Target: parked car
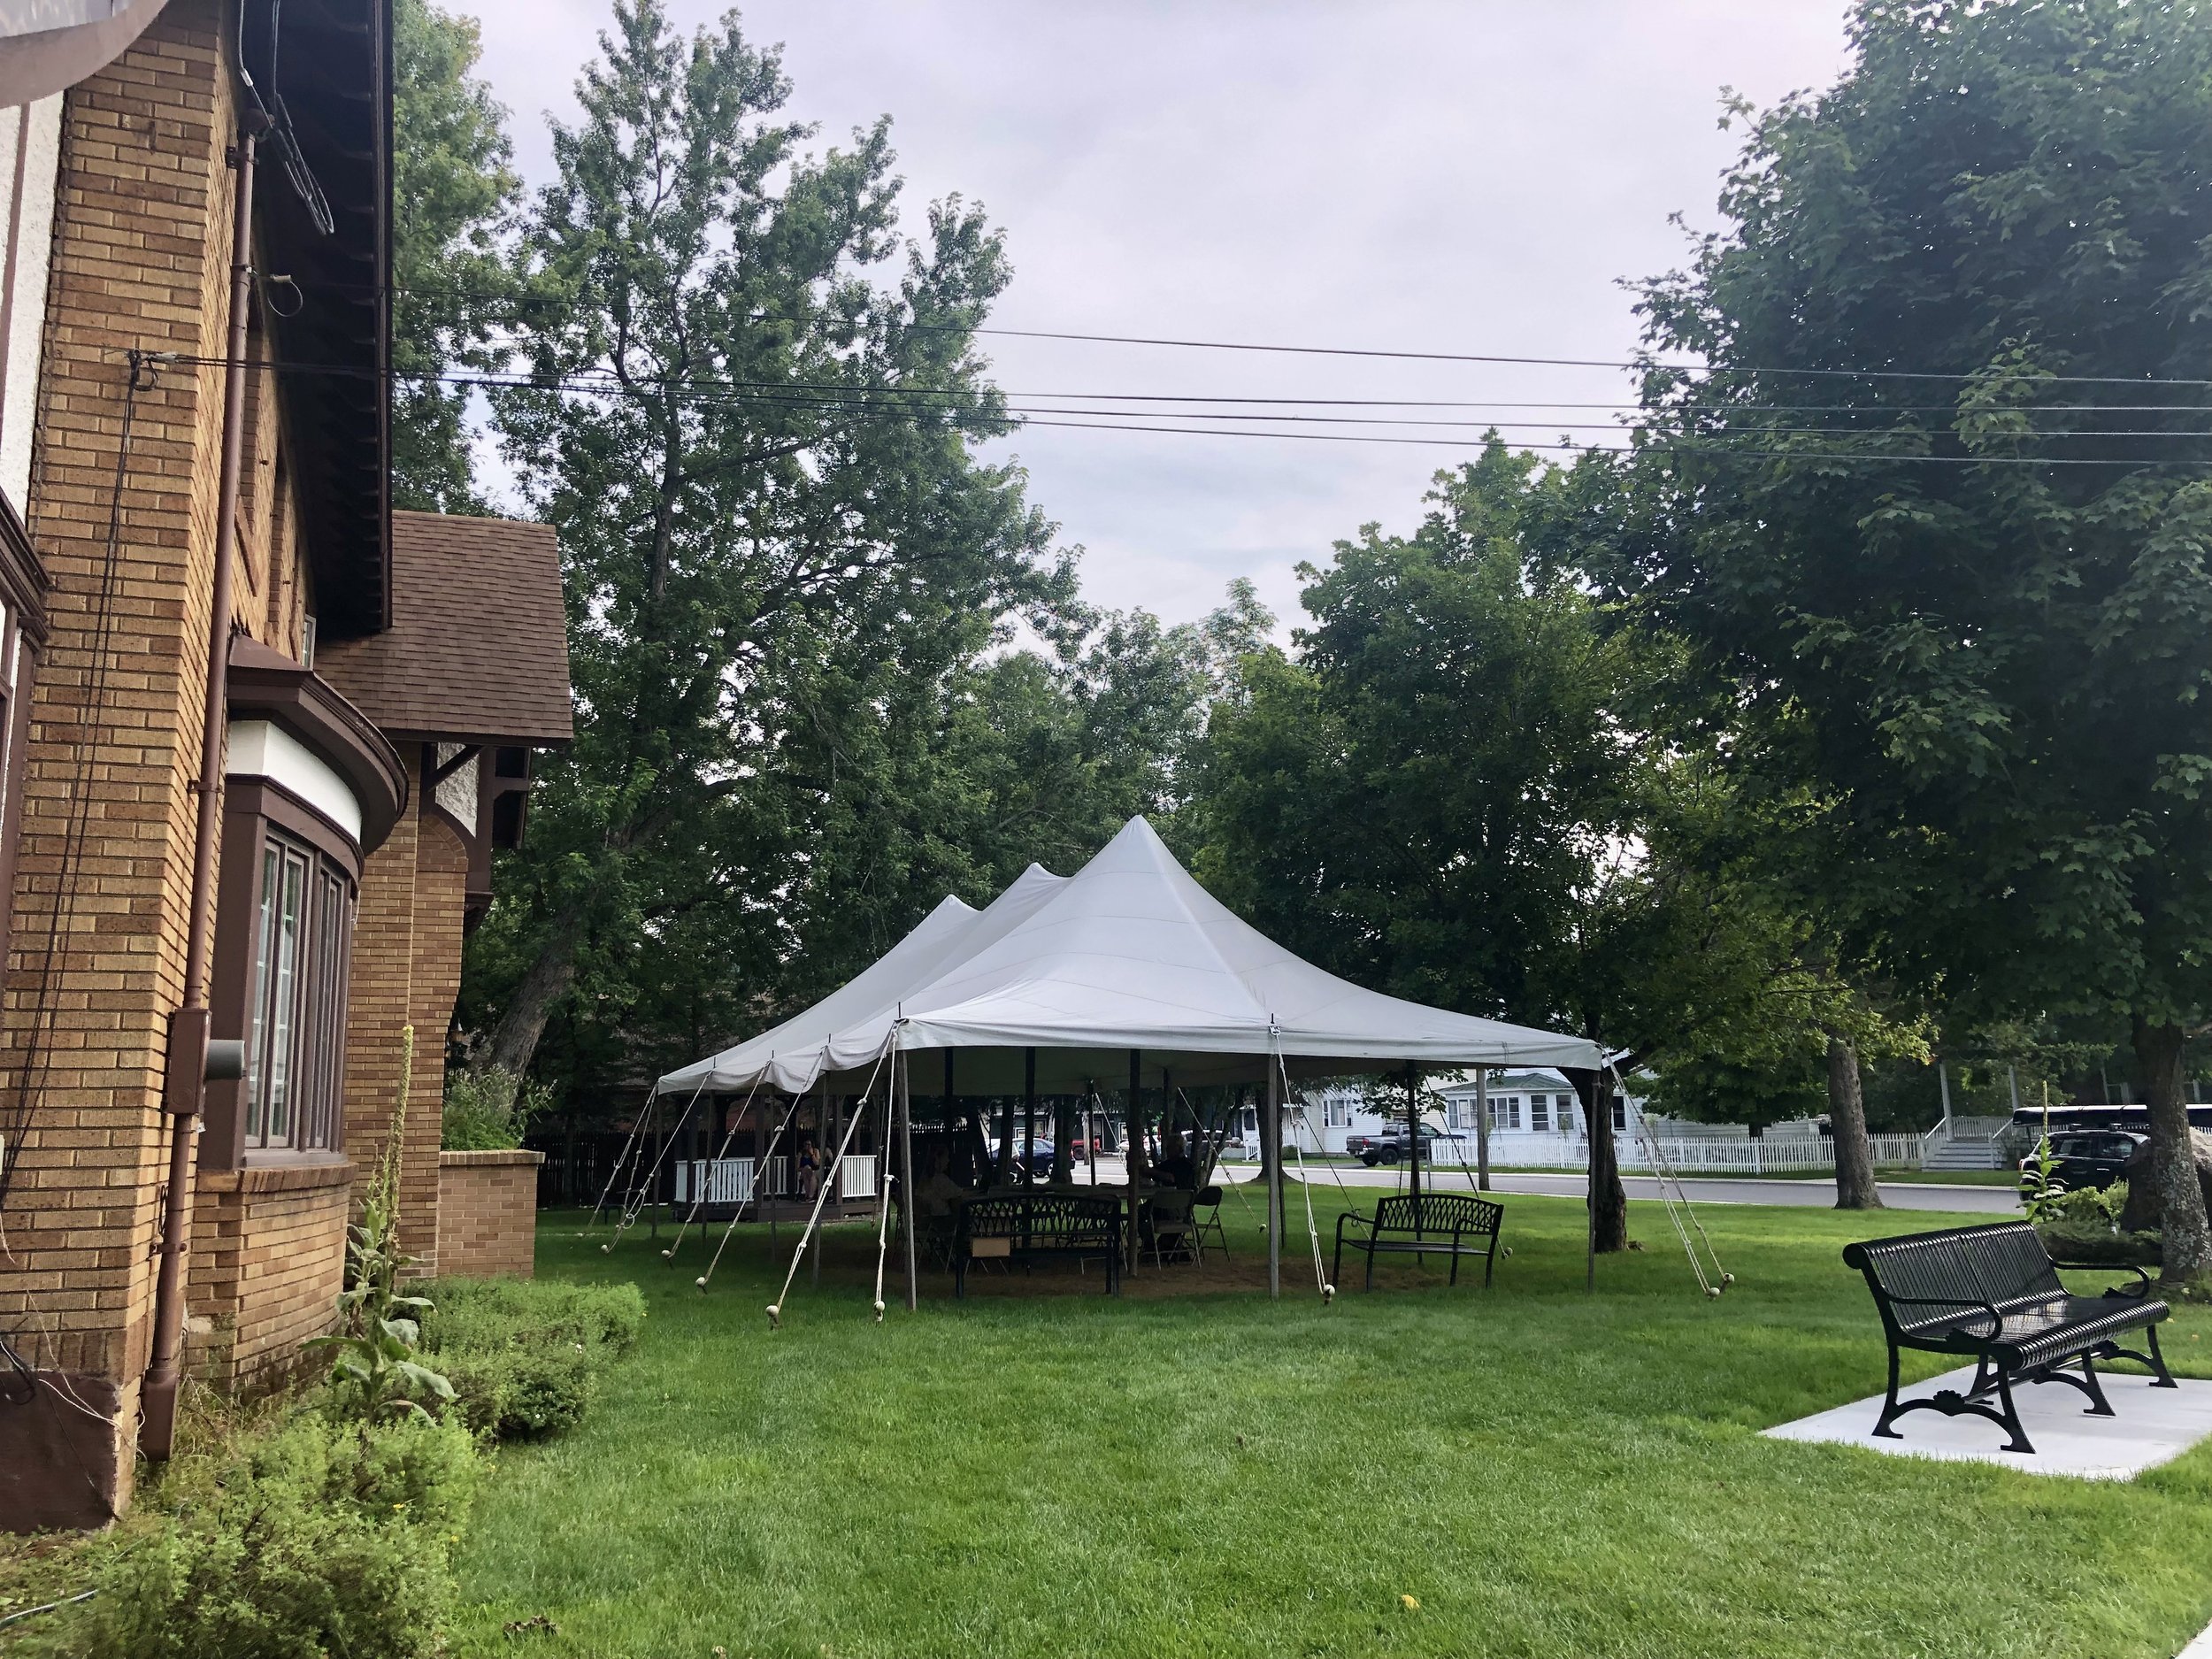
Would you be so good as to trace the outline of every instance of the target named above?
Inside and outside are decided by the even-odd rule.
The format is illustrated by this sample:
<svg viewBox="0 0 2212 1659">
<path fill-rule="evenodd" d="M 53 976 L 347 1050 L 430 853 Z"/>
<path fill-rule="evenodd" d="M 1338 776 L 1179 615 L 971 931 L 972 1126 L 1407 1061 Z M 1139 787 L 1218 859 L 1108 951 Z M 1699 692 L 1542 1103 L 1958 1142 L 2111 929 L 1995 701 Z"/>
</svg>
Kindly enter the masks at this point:
<svg viewBox="0 0 2212 1659">
<path fill-rule="evenodd" d="M 2148 1136 L 2127 1131 L 2104 1130 L 2056 1134 L 2052 1137 L 2051 1150 L 2057 1161 L 2052 1175 L 2066 1190 L 2108 1187 L 2124 1178 L 2126 1165 Z M 2036 1163 L 2032 1156 L 2020 1160 L 2023 1192 L 2028 1191 L 2027 1177 Z"/>
<path fill-rule="evenodd" d="M 1387 1129 L 1374 1136 L 1349 1136 L 1347 1140 L 1347 1151 L 1359 1157 L 1367 1167 L 1400 1163 L 1407 1156 L 1409 1142 L 1403 1129 Z M 1421 1133 L 1420 1154 L 1425 1161 L 1432 1160 L 1438 1133 L 1425 1127 Z"/>
</svg>

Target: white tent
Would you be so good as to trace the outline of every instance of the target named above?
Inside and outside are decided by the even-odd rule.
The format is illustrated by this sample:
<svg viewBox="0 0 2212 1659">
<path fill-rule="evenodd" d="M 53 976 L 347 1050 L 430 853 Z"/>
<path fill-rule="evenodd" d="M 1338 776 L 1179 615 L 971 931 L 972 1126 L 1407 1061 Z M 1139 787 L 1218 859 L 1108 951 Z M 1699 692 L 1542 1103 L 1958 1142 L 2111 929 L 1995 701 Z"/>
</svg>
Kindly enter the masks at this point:
<svg viewBox="0 0 2212 1659">
<path fill-rule="evenodd" d="M 1262 1080 L 1279 1060 L 1292 1075 L 1344 1073 L 1401 1066 L 1603 1066 L 1601 1050 L 1586 1040 L 1439 1010 L 1367 990 L 1305 963 L 1233 915 L 1192 879 L 1140 816 L 1071 878 L 1055 877 L 1034 865 L 980 913 L 949 897 L 884 957 L 829 997 L 762 1036 L 663 1077 L 663 1092 L 744 1091 L 764 1085 L 787 1092 L 859 1087 L 881 1054 L 954 1050 L 962 1092 L 998 1094 L 1023 1086 L 1028 1051 L 1034 1050 L 1038 1089 L 1061 1094 L 1120 1080 L 1137 1050 L 1147 1077 L 1191 1084 Z"/>
</svg>

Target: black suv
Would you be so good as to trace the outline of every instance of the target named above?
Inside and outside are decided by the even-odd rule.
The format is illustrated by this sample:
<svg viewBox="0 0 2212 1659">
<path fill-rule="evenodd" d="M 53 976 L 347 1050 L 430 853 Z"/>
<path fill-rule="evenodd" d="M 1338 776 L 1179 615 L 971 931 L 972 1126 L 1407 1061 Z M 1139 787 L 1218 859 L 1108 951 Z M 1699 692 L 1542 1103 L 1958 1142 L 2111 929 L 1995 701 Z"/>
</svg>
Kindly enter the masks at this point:
<svg viewBox="0 0 2212 1659">
<path fill-rule="evenodd" d="M 2127 1164 L 2148 1137 L 2128 1130 L 2081 1130 L 2054 1134 L 2050 1147 L 2057 1162 L 2052 1174 L 2068 1190 L 2107 1187 L 2124 1178 Z M 2024 1194 L 2027 1189 L 2026 1176 L 2034 1165 L 2033 1156 L 2021 1160 Z"/>
</svg>

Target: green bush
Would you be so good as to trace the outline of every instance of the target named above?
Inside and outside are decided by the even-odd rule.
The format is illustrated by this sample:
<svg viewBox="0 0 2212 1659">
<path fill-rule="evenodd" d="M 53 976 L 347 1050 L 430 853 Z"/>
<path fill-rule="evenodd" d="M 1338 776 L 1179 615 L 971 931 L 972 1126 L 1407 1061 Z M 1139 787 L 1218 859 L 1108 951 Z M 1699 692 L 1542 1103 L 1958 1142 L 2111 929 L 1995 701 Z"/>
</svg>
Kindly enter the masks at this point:
<svg viewBox="0 0 2212 1659">
<path fill-rule="evenodd" d="M 157 1499 L 166 1513 L 136 1516 L 113 1544 L 96 1578 L 97 1594 L 58 1632 L 56 1651 L 90 1659 L 310 1659 L 337 1653 L 357 1659 L 402 1659 L 434 1652 L 452 1589 L 448 1555 L 465 1518 L 479 1464 L 472 1438 L 460 1425 L 411 1418 L 377 1425 L 345 1422 L 303 1411 L 199 1475 L 165 1483 Z"/>
<path fill-rule="evenodd" d="M 2162 1266 L 2162 1240 L 2159 1232 L 2122 1232 L 2105 1220 L 2088 1222 L 2068 1220 L 2038 1225 L 2039 1235 L 2055 1261 L 2083 1265 L 2125 1267 L 2136 1265 L 2154 1272 Z"/>
<path fill-rule="evenodd" d="M 471 1428 L 504 1439 L 535 1439 L 560 1432 L 580 1421 L 591 1402 L 598 1373 L 633 1345 L 645 1317 L 644 1297 L 635 1286 L 600 1286 L 516 1279 L 442 1279 L 424 1287 L 430 1307 L 422 1325 L 424 1351 L 455 1388 L 453 1409 Z"/>
<path fill-rule="evenodd" d="M 531 1120 L 542 1114 L 549 1102 L 550 1090 L 544 1086 L 527 1083 L 521 1075 L 503 1066 L 488 1065 L 449 1072 L 446 1081 L 442 1123 L 442 1148 L 448 1150 L 484 1150 L 518 1148 Z"/>
</svg>

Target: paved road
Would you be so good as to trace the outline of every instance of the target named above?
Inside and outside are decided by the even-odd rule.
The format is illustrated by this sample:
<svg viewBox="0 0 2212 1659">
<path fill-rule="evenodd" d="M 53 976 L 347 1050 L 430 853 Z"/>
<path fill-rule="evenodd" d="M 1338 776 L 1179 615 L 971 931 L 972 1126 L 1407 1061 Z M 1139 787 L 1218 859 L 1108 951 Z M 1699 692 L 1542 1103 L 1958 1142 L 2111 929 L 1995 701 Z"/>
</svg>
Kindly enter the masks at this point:
<svg viewBox="0 0 2212 1659">
<path fill-rule="evenodd" d="M 1686 1179 L 1681 1185 L 1687 1196 L 1697 1202 L 1833 1207 L 1836 1193 L 1833 1180 L 1707 1178 Z M 1885 1204 L 1896 1209 L 2016 1214 L 2020 1208 L 2016 1192 L 2007 1187 L 1901 1182 L 1879 1184 Z M 1493 1176 L 1492 1188 L 1502 1193 L 1581 1197 L 1586 1190 L 1586 1176 L 1577 1172 L 1502 1173 Z M 1333 1169 L 1317 1164 L 1309 1172 L 1318 1186 L 1340 1177 L 1347 1187 L 1390 1188 L 1402 1184 L 1403 1171 L 1338 1166 Z M 1469 1190 L 1472 1181 L 1456 1170 L 1425 1171 L 1425 1181 L 1435 1190 Z M 1624 1175 L 1624 1181 L 1630 1199 L 1658 1199 L 1659 1185 L 1652 1177 Z M 1257 1179 L 1257 1166 L 1223 1164 L 1218 1172 L 1233 1182 Z"/>
</svg>

